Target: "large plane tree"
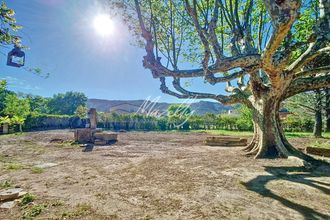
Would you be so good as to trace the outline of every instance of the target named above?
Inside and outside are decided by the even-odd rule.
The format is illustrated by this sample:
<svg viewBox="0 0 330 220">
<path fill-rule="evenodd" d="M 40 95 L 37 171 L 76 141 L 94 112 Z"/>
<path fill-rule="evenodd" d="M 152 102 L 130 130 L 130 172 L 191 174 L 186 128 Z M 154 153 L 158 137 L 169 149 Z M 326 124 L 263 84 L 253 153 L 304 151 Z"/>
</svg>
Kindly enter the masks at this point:
<svg viewBox="0 0 330 220">
<path fill-rule="evenodd" d="M 123 10 L 129 28 L 138 36 L 142 36 L 139 40 L 145 47 L 146 54 L 143 58 L 143 66 L 151 71 L 154 78 L 159 79 L 161 92 L 181 98 L 213 99 L 224 104 L 242 103 L 253 110 L 254 133 L 253 140 L 245 149 L 249 155 L 253 155 L 257 158 L 297 156 L 304 159 L 309 158 L 288 143 L 281 126 L 279 115 L 279 109 L 283 100 L 301 92 L 330 86 L 330 64 L 329 59 L 321 66 L 310 65 L 314 60 L 326 56 L 330 51 L 330 0 L 311 1 L 286 0 L 140 0 L 120 0 L 112 1 Z M 226 94 L 220 90 L 218 94 L 197 92 L 184 85 L 184 81 L 190 78 L 202 78 L 207 83 L 214 85 L 221 83 L 226 83 Z M 190 70 L 186 66 L 194 66 Z"/>
</svg>

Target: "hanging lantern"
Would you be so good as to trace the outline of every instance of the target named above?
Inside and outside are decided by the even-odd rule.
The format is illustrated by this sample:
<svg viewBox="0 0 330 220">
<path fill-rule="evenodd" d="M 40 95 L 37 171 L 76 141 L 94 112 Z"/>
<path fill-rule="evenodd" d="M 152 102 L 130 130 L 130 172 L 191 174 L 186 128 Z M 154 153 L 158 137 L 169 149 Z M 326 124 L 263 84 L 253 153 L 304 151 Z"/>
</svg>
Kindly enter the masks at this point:
<svg viewBox="0 0 330 220">
<path fill-rule="evenodd" d="M 15 45 L 14 49 L 13 49 L 8 53 L 7 60 L 7 65 L 10 66 L 16 67 L 20 67 L 24 66 L 25 60 L 25 54 L 20 48 Z"/>
</svg>

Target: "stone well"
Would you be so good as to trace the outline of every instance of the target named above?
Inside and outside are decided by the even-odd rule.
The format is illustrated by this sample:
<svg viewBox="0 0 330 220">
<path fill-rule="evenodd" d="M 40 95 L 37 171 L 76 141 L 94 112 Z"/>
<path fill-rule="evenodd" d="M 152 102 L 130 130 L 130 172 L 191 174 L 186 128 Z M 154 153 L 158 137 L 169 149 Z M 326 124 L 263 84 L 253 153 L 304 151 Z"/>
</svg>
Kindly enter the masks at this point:
<svg viewBox="0 0 330 220">
<path fill-rule="evenodd" d="M 112 143 L 117 141 L 117 138 L 118 134 L 114 132 L 106 132 L 96 128 L 97 122 L 97 114 L 96 109 L 93 108 L 89 110 L 88 115 L 89 121 L 88 126 L 87 128 L 77 129 L 74 131 L 74 135 L 75 141 L 81 144 L 85 144 L 90 143 L 98 145 L 104 145 Z"/>
</svg>

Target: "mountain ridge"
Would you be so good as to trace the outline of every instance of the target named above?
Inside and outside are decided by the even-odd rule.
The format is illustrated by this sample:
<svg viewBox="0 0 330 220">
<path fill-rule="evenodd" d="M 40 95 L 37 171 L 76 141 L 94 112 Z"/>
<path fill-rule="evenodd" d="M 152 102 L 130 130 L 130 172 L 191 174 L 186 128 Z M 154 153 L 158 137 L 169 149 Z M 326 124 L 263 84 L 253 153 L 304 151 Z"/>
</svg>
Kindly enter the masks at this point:
<svg viewBox="0 0 330 220">
<path fill-rule="evenodd" d="M 97 111 L 102 112 L 116 112 L 120 114 L 123 113 L 134 113 L 139 111 L 139 113 L 145 114 L 149 111 L 157 111 L 161 113 L 165 113 L 170 105 L 175 104 L 181 104 L 179 103 L 155 102 L 148 100 L 116 100 L 98 99 L 92 98 L 94 99 L 88 99 L 87 106 L 90 108 L 96 108 Z M 189 103 L 192 111 L 194 111 L 194 114 L 201 115 L 208 113 L 219 114 L 225 112 L 232 109 L 232 106 L 226 106 L 220 103 L 207 101 L 198 101 L 200 102 Z M 141 110 L 145 110 L 142 113 Z"/>
</svg>

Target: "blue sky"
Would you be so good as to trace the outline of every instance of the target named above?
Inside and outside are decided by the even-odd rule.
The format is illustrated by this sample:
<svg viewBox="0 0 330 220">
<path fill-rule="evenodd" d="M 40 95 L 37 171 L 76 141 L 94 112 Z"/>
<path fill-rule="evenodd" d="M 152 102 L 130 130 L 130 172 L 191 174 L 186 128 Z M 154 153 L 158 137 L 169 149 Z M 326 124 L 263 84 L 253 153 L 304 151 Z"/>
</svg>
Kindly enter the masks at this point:
<svg viewBox="0 0 330 220">
<path fill-rule="evenodd" d="M 95 0 L 14 0 L 5 2 L 16 11 L 17 22 L 24 27 L 20 32 L 24 44 L 30 48 L 26 53 L 26 67 L 40 67 L 44 73 L 50 72 L 50 77 L 46 79 L 35 75 L 22 69 L 5 66 L 5 55 L 10 48 L 0 50 L 0 78 L 8 80 L 9 89 L 17 91 L 45 96 L 51 96 L 56 93 L 71 91 L 78 91 L 83 92 L 90 98 L 131 100 L 136 99 L 144 99 L 149 96 L 153 97 L 162 96 L 160 101 L 173 102 L 179 102 L 176 98 L 161 93 L 159 89 L 159 80 L 153 79 L 150 72 L 142 67 L 142 58 L 144 54 L 144 50 L 131 45 L 132 40 L 124 25 L 114 18 L 115 28 L 114 34 L 106 38 L 99 36 L 93 27 L 93 20 L 96 15 L 103 12 L 102 6 Z M 222 92 L 224 87 L 207 87 L 201 80 L 192 83 L 191 88 L 200 91 Z"/>
</svg>

